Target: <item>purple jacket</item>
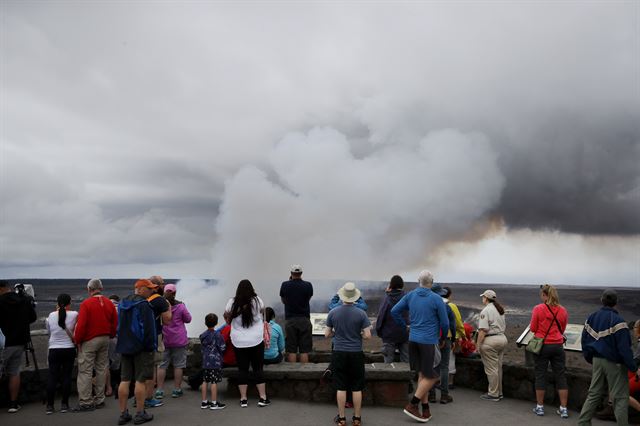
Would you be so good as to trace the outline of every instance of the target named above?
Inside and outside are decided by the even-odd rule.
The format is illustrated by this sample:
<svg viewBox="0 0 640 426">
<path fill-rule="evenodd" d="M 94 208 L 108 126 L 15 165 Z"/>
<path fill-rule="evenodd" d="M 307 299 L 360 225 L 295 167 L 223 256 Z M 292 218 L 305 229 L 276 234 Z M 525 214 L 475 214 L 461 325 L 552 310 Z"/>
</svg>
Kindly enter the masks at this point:
<svg viewBox="0 0 640 426">
<path fill-rule="evenodd" d="M 172 315 L 172 320 L 168 325 L 164 325 L 162 331 L 165 347 L 170 348 L 182 347 L 188 344 L 187 330 L 185 324 L 191 322 L 192 318 L 184 303 L 181 302 L 171 307 Z"/>
</svg>

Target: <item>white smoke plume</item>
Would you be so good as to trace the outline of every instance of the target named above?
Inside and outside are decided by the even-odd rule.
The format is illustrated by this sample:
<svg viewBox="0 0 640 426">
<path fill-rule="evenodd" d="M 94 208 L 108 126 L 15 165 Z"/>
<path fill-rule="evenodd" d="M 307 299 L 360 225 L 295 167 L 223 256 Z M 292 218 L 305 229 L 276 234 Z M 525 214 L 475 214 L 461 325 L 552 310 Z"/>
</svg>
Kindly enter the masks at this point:
<svg viewBox="0 0 640 426">
<path fill-rule="evenodd" d="M 496 155 L 486 137 L 481 134 L 444 130 L 426 134 L 413 145 L 382 146 L 359 158 L 354 155 L 349 138 L 332 128 L 315 128 L 306 133 L 292 133 L 283 138 L 270 152 L 268 166 L 263 169 L 253 166 L 244 167 L 227 182 L 222 205 L 216 226 L 218 237 L 214 252 L 214 276 L 222 280 L 227 297 L 231 297 L 238 281 L 247 277 L 266 302 L 278 301 L 278 284 L 287 277 L 290 263 L 304 264 L 306 277 L 328 279 L 386 279 L 395 273 L 425 262 L 430 251 L 445 240 L 463 237 L 476 222 L 484 217 L 500 198 L 505 181 L 498 168 Z M 320 289 L 316 288 L 316 297 L 328 297 L 335 289 Z"/>
</svg>

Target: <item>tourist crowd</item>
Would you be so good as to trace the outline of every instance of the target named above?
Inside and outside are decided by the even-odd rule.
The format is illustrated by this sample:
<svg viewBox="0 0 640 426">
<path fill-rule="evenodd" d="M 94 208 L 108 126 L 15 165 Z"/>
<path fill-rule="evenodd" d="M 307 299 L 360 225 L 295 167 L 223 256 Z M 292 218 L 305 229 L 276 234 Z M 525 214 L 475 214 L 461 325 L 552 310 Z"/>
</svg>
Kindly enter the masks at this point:
<svg viewBox="0 0 640 426">
<path fill-rule="evenodd" d="M 184 303 L 177 299 L 178 287 L 157 276 L 135 281 L 132 295 L 104 297 L 102 281 L 92 278 L 87 285 L 87 296 L 74 312 L 70 294 L 59 294 L 55 311 L 49 314 L 44 324 L 49 335 L 48 356 L 49 376 L 46 388 L 46 414 L 55 413 L 55 394 L 59 385 L 62 397 L 58 411 L 86 412 L 105 407 L 105 399 L 114 393 L 119 407 L 118 424 L 142 424 L 154 418 L 147 410 L 164 404 L 167 368 L 173 367 L 172 399 L 183 396 L 183 375 L 187 362 L 188 339 L 186 325 L 194 319 Z M 432 419 L 429 403 L 452 404 L 457 357 L 480 357 L 489 385 L 481 399 L 499 403 L 503 398 L 503 358 L 507 346 L 505 308 L 491 288 L 479 295 L 484 307 L 477 316 L 477 331 L 463 320 L 451 288 L 435 283 L 432 273 L 424 269 L 418 276 L 418 288 L 405 293 L 403 278 L 393 275 L 377 312 L 375 331 L 382 341 L 384 363 L 407 362 L 418 377 L 414 392 L 403 411 L 413 420 L 424 423 Z M 224 310 L 220 327 L 218 314 L 210 313 L 200 320 L 204 331 L 198 336 L 201 344 L 202 372 L 188 379 L 201 387 L 201 409 L 220 410 L 227 406 L 219 398 L 217 384 L 223 380 L 225 367 L 236 366 L 240 408 L 249 407 L 247 392 L 250 384 L 258 389 L 257 407 L 269 406 L 263 366 L 285 361 L 307 363 L 313 347 L 310 302 L 314 293 L 312 284 L 302 279 L 302 266 L 292 265 L 289 279 L 281 284 L 280 296 L 284 309 L 284 330 L 276 321 L 275 309 L 266 306 L 249 280 L 241 280 Z M 601 298 L 602 307 L 587 318 L 582 335 L 582 354 L 593 367 L 591 385 L 577 422 L 587 426 L 602 403 L 619 424 L 626 425 L 628 406 L 638 410 L 640 348 L 632 351 L 631 327 L 635 338 L 640 340 L 640 321 L 628 325 L 614 308 L 618 302 L 615 290 L 605 290 Z M 331 340 L 331 360 L 322 381 L 334 383 L 338 412 L 333 421 L 340 426 L 347 424 L 346 408 L 353 408 L 351 425 L 362 425 L 362 402 L 366 381 L 363 341 L 372 337 L 372 327 L 361 291 L 353 282 L 346 282 L 330 301 L 323 335 Z M 527 348 L 535 359 L 535 415 L 543 417 L 547 371 L 550 365 L 559 402 L 556 412 L 561 418 L 568 418 L 568 389 L 564 346 L 569 314 L 561 304 L 557 288 L 546 283 L 539 288 L 540 303 L 533 308 L 529 327 L 532 336 Z M 30 346 L 30 324 L 36 320 L 35 303 L 29 296 L 12 290 L 8 282 L 0 280 L 0 368 L 9 379 L 10 413 L 17 413 L 21 362 Z M 71 409 L 69 405 L 73 367 L 77 359 L 78 404 Z"/>
</svg>

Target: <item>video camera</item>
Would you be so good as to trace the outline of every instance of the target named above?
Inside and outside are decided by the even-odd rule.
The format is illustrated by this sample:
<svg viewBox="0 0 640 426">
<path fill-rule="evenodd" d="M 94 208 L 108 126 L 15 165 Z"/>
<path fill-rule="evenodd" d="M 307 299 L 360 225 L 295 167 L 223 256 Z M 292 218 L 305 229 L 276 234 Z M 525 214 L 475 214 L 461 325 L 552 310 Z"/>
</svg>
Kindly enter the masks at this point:
<svg viewBox="0 0 640 426">
<path fill-rule="evenodd" d="M 15 283 L 14 290 L 19 296 L 28 298 L 34 308 L 38 305 L 35 299 L 35 291 L 32 284 Z"/>
</svg>

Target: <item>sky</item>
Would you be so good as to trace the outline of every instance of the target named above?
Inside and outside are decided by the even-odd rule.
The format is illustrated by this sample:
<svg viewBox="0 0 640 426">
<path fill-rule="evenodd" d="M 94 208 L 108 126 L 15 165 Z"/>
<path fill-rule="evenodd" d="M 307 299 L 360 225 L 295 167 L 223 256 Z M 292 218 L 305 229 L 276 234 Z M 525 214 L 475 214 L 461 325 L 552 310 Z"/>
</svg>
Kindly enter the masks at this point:
<svg viewBox="0 0 640 426">
<path fill-rule="evenodd" d="M 432 269 L 437 281 L 640 286 L 640 4 L 636 2 L 223 2 L 3 1 L 0 11 L 0 277 L 142 277 L 157 274 L 183 279 L 218 278 L 231 284 L 248 277 L 255 282 L 285 279 L 292 263 L 304 264 L 306 277 L 321 279 L 387 280 L 396 272 L 413 281 L 421 269 Z"/>
</svg>

